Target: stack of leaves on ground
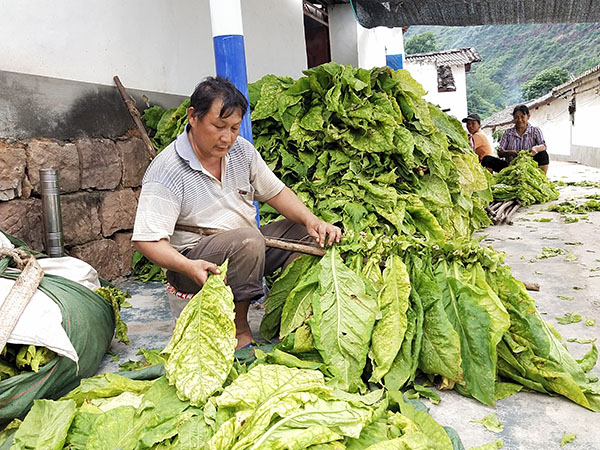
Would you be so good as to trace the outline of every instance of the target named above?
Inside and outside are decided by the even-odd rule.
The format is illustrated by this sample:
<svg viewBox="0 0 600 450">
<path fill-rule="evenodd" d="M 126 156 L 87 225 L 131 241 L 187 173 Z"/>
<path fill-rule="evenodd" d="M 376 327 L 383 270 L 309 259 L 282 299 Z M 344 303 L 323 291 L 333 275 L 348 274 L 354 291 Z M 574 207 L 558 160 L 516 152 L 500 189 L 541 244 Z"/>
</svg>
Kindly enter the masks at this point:
<svg viewBox="0 0 600 450">
<path fill-rule="evenodd" d="M 492 187 L 493 197 L 495 201 L 504 201 L 517 200 L 524 206 L 528 206 L 536 203 L 541 204 L 557 199 L 559 194 L 554 185 L 546 176 L 528 152 L 522 151 L 512 163 L 511 165 L 494 175 L 494 183 Z"/>
<path fill-rule="evenodd" d="M 253 126 L 254 144 L 271 169 L 318 215 L 327 221 L 341 225 L 347 234 L 347 239 L 359 243 L 364 240 L 358 233 L 367 230 L 375 236 L 417 237 L 427 240 L 444 240 L 471 236 L 473 231 L 489 224 L 485 208 L 491 199 L 486 175 L 468 145 L 467 136 L 460 123 L 423 99 L 425 92 L 407 71 L 382 68 L 367 70 L 329 63 L 303 72 L 307 75 L 296 80 L 268 75 L 249 87 Z M 261 207 L 261 218 L 269 222 L 277 215 L 267 204 Z"/>
<path fill-rule="evenodd" d="M 266 360 L 297 367 L 316 367 L 332 378 L 331 383 L 354 392 L 365 392 L 368 381 L 395 390 L 409 387 L 419 374 L 424 374 L 440 388 L 453 388 L 486 404 L 493 405 L 495 400 L 524 388 L 544 393 L 558 393 L 591 410 L 600 411 L 600 385 L 594 377 L 586 374 L 596 363 L 597 353 L 593 347 L 584 365 L 575 360 L 537 312 L 535 302 L 502 262 L 502 256 L 492 250 L 471 244 L 461 246 L 450 243 L 433 247 L 407 248 L 388 258 L 382 272 L 378 264 L 367 264 L 359 270 L 348 268 L 333 248 L 321 260 L 306 255 L 294 262 L 275 283 L 265 305 L 266 312 L 260 332 L 269 340 L 278 334 L 281 341 Z"/>
<path fill-rule="evenodd" d="M 224 283 L 227 266 L 222 266 L 220 275 L 211 275 L 203 290 L 191 300 L 178 320 L 173 337 L 163 353 L 166 375 L 151 381 L 137 381 L 115 374 L 106 374 L 83 380 L 80 386 L 58 401 L 38 400 L 23 421 L 14 420 L 0 434 L 0 448 L 18 448 L 73 449 L 118 448 L 126 450 L 151 448 L 158 449 L 210 449 L 214 450 L 251 449 L 310 449 L 317 450 L 366 449 L 430 449 L 449 450 L 463 448 L 454 431 L 441 426 L 422 409 L 422 404 L 409 401 L 400 392 L 378 389 L 360 394 L 340 390 L 327 375 L 313 368 L 298 368 L 269 363 L 266 356 L 259 351 L 258 357 L 249 367 L 234 361 L 235 338 L 233 294 Z"/>
<path fill-rule="evenodd" d="M 452 387 L 489 405 L 500 395 L 495 386 L 505 377 L 533 390 L 558 392 L 591 409 L 600 409 L 600 387 L 590 383 L 584 372 L 539 318 L 532 299 L 502 264 L 500 255 L 469 241 L 474 231 L 488 222 L 480 214 L 487 198 L 486 177 L 469 148 L 460 124 L 423 100 L 424 90 L 404 71 L 352 69 L 331 63 L 309 70 L 298 81 L 268 75 L 250 87 L 255 146 L 275 173 L 321 217 L 344 227 L 344 239 L 337 249 L 345 255 L 345 262 L 333 252 L 319 261 L 304 256 L 272 286 L 260 332 L 269 340 L 278 334 L 281 340 L 271 361 L 287 358 L 288 363 L 316 364 L 346 390 L 362 392 L 369 381 L 395 390 L 411 385 L 418 373 L 426 373 L 443 387 Z M 515 193 L 526 204 L 555 198 L 556 191 L 529 155 L 524 154 L 499 179 L 516 181 Z M 270 220 L 276 214 L 266 206 L 260 210 Z M 552 373 L 536 366 L 541 361 L 553 368 Z"/>
</svg>

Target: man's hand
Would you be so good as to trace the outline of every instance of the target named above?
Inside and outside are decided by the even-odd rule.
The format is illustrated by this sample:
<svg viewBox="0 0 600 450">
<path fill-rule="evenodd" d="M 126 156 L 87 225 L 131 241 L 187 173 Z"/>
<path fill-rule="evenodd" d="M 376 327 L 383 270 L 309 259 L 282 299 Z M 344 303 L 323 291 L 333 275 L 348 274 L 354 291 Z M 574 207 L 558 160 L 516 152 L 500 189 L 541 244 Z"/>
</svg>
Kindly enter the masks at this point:
<svg viewBox="0 0 600 450">
<path fill-rule="evenodd" d="M 306 227 L 309 235 L 312 236 L 321 247 L 324 247 L 325 243 L 329 245 L 340 242 L 342 233 L 340 228 L 321 220 L 317 219 L 307 224 Z M 327 240 L 327 235 L 329 237 Z"/>
<path fill-rule="evenodd" d="M 320 246 L 324 247 L 326 242 L 330 245 L 340 242 L 342 233 L 340 228 L 321 220 L 313 214 L 289 188 L 285 187 L 281 192 L 270 199 L 267 203 L 285 217 L 299 224 L 303 224 L 307 229 L 309 235 L 313 237 Z"/>
<path fill-rule="evenodd" d="M 189 278 L 193 280 L 200 286 L 203 286 L 206 282 L 210 273 L 218 274 L 219 270 L 217 264 L 202 260 L 192 260 L 187 258 L 172 247 L 166 239 L 162 239 L 158 241 L 138 241 L 134 242 L 134 247 L 154 263 L 166 269 L 185 274 Z"/>
<path fill-rule="evenodd" d="M 188 267 L 185 274 L 200 286 L 202 287 L 206 282 L 208 278 L 210 273 L 219 274 L 220 272 L 217 265 L 213 263 L 203 260 L 187 260 L 190 262 L 187 263 Z"/>
</svg>

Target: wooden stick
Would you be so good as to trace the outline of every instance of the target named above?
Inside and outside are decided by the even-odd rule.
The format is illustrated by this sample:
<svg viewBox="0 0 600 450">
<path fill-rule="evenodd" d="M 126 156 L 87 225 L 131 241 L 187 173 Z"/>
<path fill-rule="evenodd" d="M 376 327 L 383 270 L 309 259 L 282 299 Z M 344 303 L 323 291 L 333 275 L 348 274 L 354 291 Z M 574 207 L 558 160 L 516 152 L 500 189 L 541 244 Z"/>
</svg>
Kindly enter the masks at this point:
<svg viewBox="0 0 600 450">
<path fill-rule="evenodd" d="M 509 213 L 508 213 L 506 218 L 505 221 L 508 225 L 512 225 L 513 223 L 512 218 L 516 212 L 521 206 L 521 204 L 517 202 L 517 203 Z"/>
<path fill-rule="evenodd" d="M 504 202 L 500 208 L 496 211 L 495 216 L 493 219 L 494 224 L 498 224 L 502 222 L 503 218 L 503 213 L 504 215 L 505 210 L 511 206 L 513 201 L 511 200 L 512 201 Z"/>
<path fill-rule="evenodd" d="M 326 249 L 310 245 L 280 240 L 275 238 L 264 237 L 266 246 L 294 252 L 298 252 L 318 256 L 322 256 L 326 253 Z M 183 225 L 176 225 L 175 229 L 199 234 L 208 236 L 209 235 L 219 234 L 225 231 L 219 229 L 199 227 Z"/>
<path fill-rule="evenodd" d="M 495 202 L 489 205 L 491 206 L 489 207 L 490 211 L 495 212 L 502 204 L 502 202 Z"/>
<path fill-rule="evenodd" d="M 141 120 L 139 112 L 135 106 L 134 102 L 131 99 L 127 93 L 118 76 L 114 76 L 113 79 L 122 98 L 137 128 L 141 135 L 142 140 L 144 143 L 146 150 L 149 154 L 151 158 L 155 158 L 156 154 L 155 150 L 149 138 L 145 128 Z"/>
</svg>

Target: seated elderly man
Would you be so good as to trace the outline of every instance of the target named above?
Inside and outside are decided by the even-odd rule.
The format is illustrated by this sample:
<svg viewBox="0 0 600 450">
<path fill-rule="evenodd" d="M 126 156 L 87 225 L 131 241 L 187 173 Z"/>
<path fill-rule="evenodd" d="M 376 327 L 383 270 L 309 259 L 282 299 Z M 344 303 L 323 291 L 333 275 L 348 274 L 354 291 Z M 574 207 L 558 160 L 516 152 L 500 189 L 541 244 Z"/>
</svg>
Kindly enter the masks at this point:
<svg viewBox="0 0 600 450">
<path fill-rule="evenodd" d="M 221 77 L 209 77 L 197 86 L 191 97 L 191 104 L 188 110 L 189 123 L 183 133 L 154 159 L 148 168 L 143 181 L 132 238 L 135 248 L 156 264 L 167 269 L 167 279 L 178 291 L 198 293 L 211 273 L 217 273 L 218 265 L 229 259 L 227 281 L 234 295 L 238 348 L 248 346 L 252 340 L 247 314 L 250 302 L 263 296 L 262 277 L 285 265 L 292 254 L 287 251 L 265 247 L 264 236 L 300 240 L 312 237 L 322 246 L 341 241 L 341 229 L 317 218 L 302 202 L 268 167 L 252 144 L 239 135 L 242 119 L 248 108 L 247 99 L 232 83 Z M 258 229 L 255 215 L 254 200 L 266 202 L 286 218 Z M 177 230 L 176 225 L 217 228 L 223 230 L 220 234 L 208 236 Z"/>
</svg>

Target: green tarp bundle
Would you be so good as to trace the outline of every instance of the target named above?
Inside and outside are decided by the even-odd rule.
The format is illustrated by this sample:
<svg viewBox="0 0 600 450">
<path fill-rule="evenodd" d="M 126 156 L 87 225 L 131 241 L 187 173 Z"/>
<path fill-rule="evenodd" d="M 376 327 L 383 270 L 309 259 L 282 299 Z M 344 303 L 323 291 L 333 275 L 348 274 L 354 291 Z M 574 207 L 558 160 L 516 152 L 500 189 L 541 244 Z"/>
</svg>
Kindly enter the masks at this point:
<svg viewBox="0 0 600 450">
<path fill-rule="evenodd" d="M 79 357 L 78 368 L 75 362 L 66 357 L 58 356 L 35 372 L 22 373 L 4 380 L 0 382 L 0 424 L 8 422 L 14 418 L 24 416 L 30 409 L 35 399 L 45 398 L 54 399 L 59 398 L 77 386 L 82 378 L 92 376 L 96 373 L 101 361 L 109 346 L 113 336 L 115 325 L 111 306 L 99 295 L 80 284 L 59 276 L 45 275 L 38 289 L 45 293 L 59 306 L 62 316 L 62 324 Z M 21 272 L 7 272 L 8 258 L 4 258 L 0 263 L 0 277 L 16 280 Z"/>
</svg>

